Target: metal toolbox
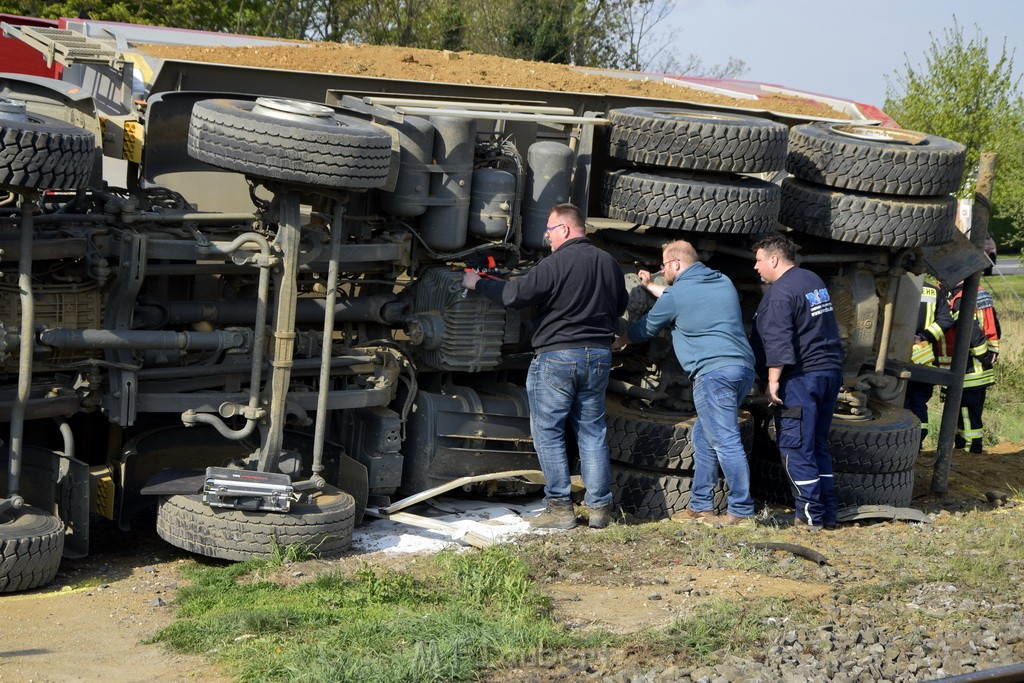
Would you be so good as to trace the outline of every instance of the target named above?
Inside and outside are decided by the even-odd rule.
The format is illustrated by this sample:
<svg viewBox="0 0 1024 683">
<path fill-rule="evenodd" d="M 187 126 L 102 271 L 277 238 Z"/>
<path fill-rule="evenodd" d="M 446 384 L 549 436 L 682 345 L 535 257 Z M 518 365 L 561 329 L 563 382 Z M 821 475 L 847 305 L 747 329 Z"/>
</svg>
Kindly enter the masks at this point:
<svg viewBox="0 0 1024 683">
<path fill-rule="evenodd" d="M 289 512 L 294 491 L 290 477 L 285 474 L 219 467 L 207 467 L 203 501 L 210 506 L 252 511 L 264 511 Z"/>
</svg>

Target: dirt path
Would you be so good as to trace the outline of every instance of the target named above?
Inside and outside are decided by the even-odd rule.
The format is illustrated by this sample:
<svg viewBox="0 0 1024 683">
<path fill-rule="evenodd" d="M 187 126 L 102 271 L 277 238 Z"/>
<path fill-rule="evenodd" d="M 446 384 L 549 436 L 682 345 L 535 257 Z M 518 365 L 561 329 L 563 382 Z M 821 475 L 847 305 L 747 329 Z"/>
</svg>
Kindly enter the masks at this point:
<svg viewBox="0 0 1024 683">
<path fill-rule="evenodd" d="M 0 681 L 66 682 L 103 680 L 124 683 L 150 681 L 175 681 L 198 680 L 219 683 L 231 680 L 204 658 L 170 653 L 161 645 L 143 643 L 174 620 L 174 608 L 170 605 L 178 585 L 177 567 L 186 556 L 157 538 L 151 526 L 125 534 L 102 523 L 93 524 L 93 554 L 81 561 L 65 560 L 55 581 L 41 590 L 0 596 Z"/>
</svg>

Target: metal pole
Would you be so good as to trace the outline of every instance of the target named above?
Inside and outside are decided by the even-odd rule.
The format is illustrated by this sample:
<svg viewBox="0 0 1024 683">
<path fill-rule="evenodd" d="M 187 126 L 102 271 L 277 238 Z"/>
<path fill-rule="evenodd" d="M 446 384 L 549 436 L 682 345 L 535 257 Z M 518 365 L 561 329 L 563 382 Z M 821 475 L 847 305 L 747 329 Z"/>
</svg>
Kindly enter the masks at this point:
<svg viewBox="0 0 1024 683">
<path fill-rule="evenodd" d="M 24 424 L 31 387 L 34 345 L 34 298 L 32 288 L 33 201 L 27 193 L 22 195 L 20 203 L 22 215 L 18 279 L 21 307 L 19 360 L 17 392 L 10 419 L 10 441 L 8 467 L 8 499 L 4 502 L 15 508 L 22 506 L 23 500 L 18 494 L 24 449 Z"/>
<path fill-rule="evenodd" d="M 281 253 L 280 258 L 281 271 L 277 281 L 275 324 L 268 392 L 264 397 L 268 427 L 264 443 L 259 456 L 259 471 L 276 471 L 280 459 L 287 413 L 286 401 L 295 347 L 295 318 L 298 289 L 297 280 L 301 232 L 300 193 L 290 189 L 282 189 L 274 194 L 279 210 L 278 234 L 276 244 Z"/>
<path fill-rule="evenodd" d="M 319 377 L 319 389 L 315 421 L 312 471 L 315 477 L 320 477 L 323 470 L 322 459 L 327 427 L 327 401 L 330 384 L 332 348 L 332 342 L 334 330 L 334 310 L 336 305 L 339 274 L 339 264 L 347 230 L 344 225 L 344 204 L 338 203 L 335 208 L 334 215 L 331 226 L 331 254 L 329 264 L 323 331 L 323 345 L 321 351 L 321 369 Z"/>
<path fill-rule="evenodd" d="M 956 335 L 952 354 L 950 383 L 947 389 L 940 427 L 936 457 L 930 491 L 936 494 L 944 494 L 948 489 L 948 479 L 952 453 L 971 341 L 978 290 L 982 271 L 977 271 L 964 281 L 956 327 Z M 995 153 L 983 153 L 980 160 L 974 210 L 972 214 L 970 241 L 979 248 L 983 247 L 987 234 L 996 157 Z"/>
</svg>

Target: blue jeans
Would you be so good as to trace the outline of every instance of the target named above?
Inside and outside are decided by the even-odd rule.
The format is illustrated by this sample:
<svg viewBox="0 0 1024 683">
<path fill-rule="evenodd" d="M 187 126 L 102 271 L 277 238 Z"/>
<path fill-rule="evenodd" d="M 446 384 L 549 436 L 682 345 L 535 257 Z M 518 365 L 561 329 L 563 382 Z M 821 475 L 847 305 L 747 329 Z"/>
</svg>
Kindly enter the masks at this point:
<svg viewBox="0 0 1024 683">
<path fill-rule="evenodd" d="M 576 434 L 581 465 L 581 474 L 586 491 L 585 502 L 590 509 L 610 506 L 612 499 L 610 489 L 611 471 L 605 412 L 605 396 L 611 368 L 611 351 L 603 348 L 576 348 L 543 352 L 536 355 L 530 365 L 527 381 L 532 437 L 546 483 L 544 491 L 547 499 L 568 500 L 571 491 L 570 470 L 565 444 L 565 428 L 567 419 Z"/>
<path fill-rule="evenodd" d="M 729 487 L 728 512 L 740 517 L 751 517 L 754 513 L 754 504 L 751 496 L 749 466 L 739 431 L 738 412 L 754 381 L 754 370 L 736 364 L 705 372 L 693 381 L 693 395 L 698 417 L 692 431 L 695 464 L 690 503 L 690 509 L 697 512 L 710 511 L 713 507 L 713 489 L 717 485 L 720 467 Z"/>
</svg>

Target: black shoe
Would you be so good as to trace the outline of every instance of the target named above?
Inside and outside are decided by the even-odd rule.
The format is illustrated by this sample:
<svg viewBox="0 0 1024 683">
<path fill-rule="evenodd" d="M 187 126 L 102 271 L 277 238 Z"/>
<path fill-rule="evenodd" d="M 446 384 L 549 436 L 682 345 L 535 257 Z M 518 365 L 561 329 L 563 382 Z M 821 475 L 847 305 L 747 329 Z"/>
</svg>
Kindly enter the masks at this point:
<svg viewBox="0 0 1024 683">
<path fill-rule="evenodd" d="M 966 442 L 964 438 L 957 436 L 954 442 L 954 448 L 958 450 L 962 450 L 966 448 Z"/>
<path fill-rule="evenodd" d="M 983 445 L 981 439 L 976 439 L 972 441 L 969 451 L 972 454 L 983 454 Z"/>
</svg>

